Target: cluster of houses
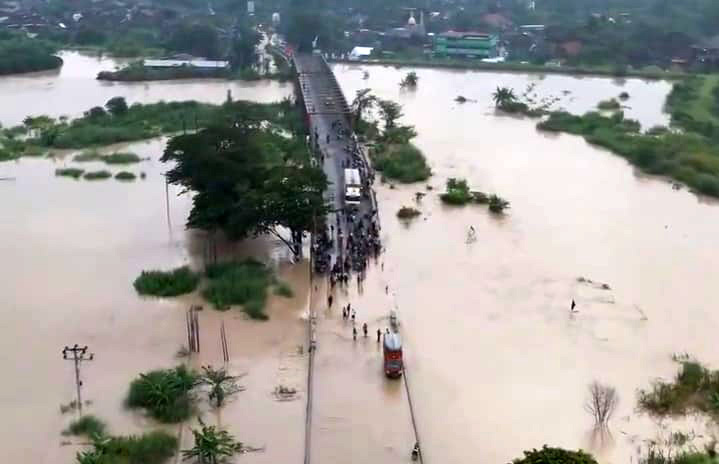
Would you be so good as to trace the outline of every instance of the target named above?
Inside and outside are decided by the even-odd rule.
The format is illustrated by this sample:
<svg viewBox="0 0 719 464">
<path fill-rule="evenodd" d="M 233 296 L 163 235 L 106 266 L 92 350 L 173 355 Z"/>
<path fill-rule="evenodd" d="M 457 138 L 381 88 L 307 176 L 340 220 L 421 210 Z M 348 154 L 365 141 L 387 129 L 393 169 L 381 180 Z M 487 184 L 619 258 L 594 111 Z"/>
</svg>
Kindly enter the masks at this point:
<svg viewBox="0 0 719 464">
<path fill-rule="evenodd" d="M 496 62 L 510 58 L 514 61 L 529 61 L 535 59 L 541 59 L 560 66 L 564 58 L 571 58 L 580 55 L 585 45 L 580 39 L 564 38 L 553 32 L 555 28 L 539 24 L 513 25 L 511 21 L 499 13 L 489 13 L 482 15 L 481 20 L 486 26 L 487 31 L 465 31 L 449 30 L 439 33 L 426 32 L 425 23 L 425 12 L 411 9 L 406 24 L 383 31 L 375 31 L 361 28 L 346 34 L 356 46 L 343 58 L 356 61 L 394 55 L 395 51 L 410 48 L 421 49 L 424 55 L 442 58 L 454 58 L 477 59 L 489 62 Z M 699 65 L 719 67 L 719 36 L 698 42 L 672 58 L 671 65 L 684 66 Z M 630 15 L 621 15 L 616 18 L 600 18 L 611 23 L 631 23 Z M 435 19 L 440 13 L 434 12 L 426 15 Z"/>
<path fill-rule="evenodd" d="M 39 9 L 31 4 L 26 5 L 18 1 L 6 0 L 0 0 L 0 27 L 23 30 L 29 32 L 36 32 L 50 29 L 71 30 L 83 24 L 90 23 L 97 28 L 115 28 L 123 24 L 132 22 L 133 26 L 142 26 L 155 27 L 162 26 L 165 22 L 173 20 L 175 15 L 174 11 L 154 5 L 122 0 L 101 0 L 68 2 L 69 7 L 52 15 L 41 14 Z"/>
</svg>

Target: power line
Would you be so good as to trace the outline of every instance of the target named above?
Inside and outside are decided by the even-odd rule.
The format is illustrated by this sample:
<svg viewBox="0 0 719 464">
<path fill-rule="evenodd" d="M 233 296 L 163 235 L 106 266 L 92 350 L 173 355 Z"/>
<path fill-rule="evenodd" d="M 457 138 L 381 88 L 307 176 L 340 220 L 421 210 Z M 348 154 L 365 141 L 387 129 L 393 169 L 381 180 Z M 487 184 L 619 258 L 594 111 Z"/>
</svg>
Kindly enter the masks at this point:
<svg viewBox="0 0 719 464">
<path fill-rule="evenodd" d="M 92 361 L 94 358 L 94 353 L 87 353 L 88 348 L 87 346 L 81 347 L 77 344 L 72 347 L 65 346 L 62 351 L 63 359 L 74 361 L 77 399 L 77 405 L 80 415 L 82 415 L 82 407 L 81 390 L 82 382 L 80 378 L 80 364 L 84 361 Z"/>
</svg>

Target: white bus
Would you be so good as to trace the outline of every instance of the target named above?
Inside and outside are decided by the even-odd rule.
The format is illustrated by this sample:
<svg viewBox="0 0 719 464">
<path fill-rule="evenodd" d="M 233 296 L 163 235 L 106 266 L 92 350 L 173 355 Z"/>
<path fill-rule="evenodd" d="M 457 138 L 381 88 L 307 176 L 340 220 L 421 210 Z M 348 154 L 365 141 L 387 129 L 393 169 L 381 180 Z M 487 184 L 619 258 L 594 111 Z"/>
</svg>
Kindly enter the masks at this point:
<svg viewBox="0 0 719 464">
<path fill-rule="evenodd" d="M 344 172 L 345 198 L 345 204 L 348 206 L 359 206 L 361 198 L 361 181 L 360 174 L 358 169 L 345 169 Z"/>
</svg>

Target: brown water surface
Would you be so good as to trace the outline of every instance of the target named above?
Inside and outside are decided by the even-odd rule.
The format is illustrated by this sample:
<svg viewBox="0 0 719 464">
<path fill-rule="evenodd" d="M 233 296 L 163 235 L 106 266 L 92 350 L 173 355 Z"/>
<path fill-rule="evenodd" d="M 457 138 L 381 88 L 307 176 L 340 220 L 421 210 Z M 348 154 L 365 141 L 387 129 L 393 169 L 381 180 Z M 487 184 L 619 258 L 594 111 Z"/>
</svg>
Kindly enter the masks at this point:
<svg viewBox="0 0 719 464">
<path fill-rule="evenodd" d="M 101 106 L 113 96 L 124 96 L 128 103 L 153 103 L 164 100 L 169 101 L 195 100 L 208 103 L 222 103 L 227 97 L 228 89 L 235 100 L 248 100 L 260 102 L 274 102 L 292 94 L 292 84 L 264 80 L 248 82 L 213 79 L 190 79 L 142 82 L 113 82 L 95 80 L 98 72 L 112 70 L 125 64 L 127 60 L 85 55 L 75 52 L 62 52 L 64 64 L 59 70 L 0 77 L 0 122 L 5 126 L 19 125 L 26 116 L 44 114 L 55 117 L 63 115 L 77 117 L 93 106 Z"/>
<path fill-rule="evenodd" d="M 0 195 L 6 220 L 0 221 L 0 253 L 4 263 L 0 289 L 0 325 L 4 328 L 0 343 L 6 375 L 0 388 L 0 406 L 10 427 L 5 429 L 1 462 L 70 463 L 84 440 L 59 436 L 74 415 L 60 413 L 60 405 L 70 403 L 75 394 L 72 363 L 62 360 L 61 349 L 66 345 L 88 345 L 96 359 L 82 365 L 83 397 L 93 403 L 84 410 L 107 421 L 113 433 L 136 433 L 158 426 L 141 414 L 124 410 L 123 403 L 129 382 L 142 371 L 171 367 L 183 361 L 174 357 L 180 347 L 186 344 L 185 311 L 197 298 L 163 299 L 138 297 L 131 283 L 143 269 L 166 269 L 185 264 L 201 266 L 204 241 L 199 234 L 186 232 L 184 226 L 191 203 L 189 195 L 177 196 L 180 189 L 170 186 L 169 225 L 165 202 L 164 171 L 168 168 L 157 160 L 165 146 L 165 139 L 112 146 L 103 151 L 131 151 L 147 159 L 137 164 L 112 168 L 100 163 L 72 163 L 72 152 L 59 159 L 28 159 L 0 164 L 0 176 L 13 179 L 0 181 Z M 195 366 L 223 363 L 219 348 L 219 322 L 226 320 L 230 358 L 228 368 L 231 374 L 247 373 L 240 382 L 247 387 L 218 414 L 201 398 L 200 405 L 208 422 L 218 421 L 252 446 L 267 446 L 267 451 L 246 456 L 250 462 L 298 461 L 303 451 L 305 359 L 297 348 L 306 342 L 306 322 L 301 321 L 306 310 L 307 263 L 278 269 L 280 277 L 288 281 L 295 291 L 294 299 L 269 298 L 270 323 L 263 324 L 249 321 L 236 310 L 220 314 L 208 308 L 200 315 L 202 356 L 192 361 Z M 145 172 L 147 178 L 132 182 L 76 180 L 54 176 L 55 168 L 73 165 L 93 170 Z M 225 250 L 224 255 L 255 255 L 264 259 L 285 255 L 276 242 L 261 238 Z M 300 390 L 295 402 L 278 402 L 272 392 L 280 383 Z M 183 443 L 187 448 L 191 435 L 184 426 Z M 284 437 L 280 447 L 273 438 L 279 430 Z M 181 430 L 176 426 L 166 428 L 174 434 Z"/>
<path fill-rule="evenodd" d="M 628 115 L 648 126 L 667 122 L 660 110 L 670 84 L 629 79 L 621 86 L 609 80 L 560 76 L 533 77 L 511 74 L 418 70 L 419 84 L 415 92 L 400 91 L 397 84 L 406 70 L 372 67 L 367 82 L 354 67 L 336 66 L 338 79 L 349 97 L 359 88 L 370 87 L 381 97 L 395 99 L 404 104 L 404 122 L 417 126 L 417 144 L 426 154 L 435 173 L 429 182 L 436 190 L 427 192 L 424 184 L 379 188 L 378 197 L 387 249 L 384 272 L 400 308 L 423 449 L 428 462 L 507 462 L 525 450 L 545 444 L 592 450 L 605 462 L 628 463 L 643 438 L 652 438 L 658 430 L 649 418 L 635 414 L 636 391 L 658 376 L 671 377 L 676 369 L 670 354 L 684 351 L 717 368 L 719 357 L 713 343 L 719 324 L 719 315 L 713 310 L 719 254 L 715 252 L 714 239 L 719 233 L 719 210 L 714 201 L 699 198 L 685 190 L 675 191 L 667 181 L 638 174 L 627 162 L 574 136 L 537 133 L 534 120 L 494 115 L 489 95 L 498 84 L 522 88 L 529 81 L 538 81 L 537 91 L 553 93 L 568 87 L 577 98 L 568 108 L 579 113 L 626 89 L 630 94 Z M 499 193 L 512 203 L 505 217 L 492 216 L 484 207 L 451 208 L 440 204 L 437 193 L 449 177 L 465 177 L 474 189 Z M 617 387 L 622 402 L 611 424 L 613 440 L 591 440 L 591 419 L 583 409 L 588 383 L 596 379 Z M 407 227 L 394 216 L 401 205 L 413 205 L 416 191 L 428 194 L 418 205 L 424 214 Z M 608 291 L 576 280 L 582 276 L 611 286 Z M 459 94 L 478 100 L 461 106 L 452 100 Z M 702 427 L 702 419 L 676 424 L 676 428 Z M 477 242 L 466 243 L 470 225 L 477 229 Z M 580 310 L 573 316 L 568 310 L 573 298 Z"/>
<path fill-rule="evenodd" d="M 386 326 L 386 314 L 395 304 L 399 308 L 419 429 L 427 463 L 507 462 L 526 449 L 547 444 L 592 450 L 605 462 L 628 463 L 642 439 L 655 436 L 654 422 L 635 413 L 635 391 L 657 376 L 670 377 L 676 368 L 669 355 L 686 351 L 716 368 L 719 358 L 713 344 L 719 321 L 713 307 L 719 258 L 714 245 L 719 232 L 719 210 L 714 202 L 672 189 L 668 181 L 640 175 L 624 160 L 572 136 L 539 134 L 533 120 L 495 115 L 489 94 L 499 85 L 509 85 L 521 94 L 533 82 L 537 98 L 559 96 L 555 106 L 581 113 L 626 89 L 631 95 L 626 113 L 647 127 L 668 122 L 661 110 L 670 83 L 621 80 L 419 69 L 420 84 L 415 92 L 400 91 L 398 83 L 405 71 L 371 66 L 366 82 L 359 67 L 336 66 L 338 79 L 349 97 L 359 88 L 372 87 L 379 96 L 399 100 L 434 171 L 429 192 L 424 185 L 377 188 L 386 250 L 384 266 L 371 269 L 363 296 L 352 289 L 337 297 L 340 304 L 352 301 L 372 329 Z M 0 387 L 0 405 L 7 423 L 0 462 L 70 463 L 78 446 L 60 447 L 60 431 L 71 418 L 58 409 L 74 397 L 73 367 L 60 356 L 63 345 L 88 344 L 98 357 L 83 366 L 84 396 L 94 402 L 88 410 L 106 419 L 115 433 L 141 432 L 153 423 L 121 407 L 128 383 L 139 371 L 175 365 L 175 352 L 185 341 L 185 310 L 195 299 L 162 300 L 139 298 L 130 284 L 142 269 L 201 263 L 203 239 L 183 230 L 191 199 L 170 188 L 170 225 L 165 210 L 164 166 L 158 161 L 163 139 L 117 147 L 151 158 L 127 170 L 147 172 L 147 178 L 126 184 L 113 180 L 93 182 L 54 177 L 54 168 L 73 164 L 66 160 L 28 159 L 0 164 L 0 180 L 2 278 L 0 282 L 0 348 L 6 375 Z M 305 340 L 307 262 L 293 267 L 278 266 L 280 275 L 294 285 L 295 299 L 270 299 L 270 323 L 247 322 L 238 312 L 218 313 L 206 308 L 200 316 L 206 348 L 194 364 L 219 363 L 218 329 L 223 320 L 229 331 L 232 373 L 248 372 L 241 382 L 247 387 L 219 415 L 202 403 L 205 418 L 228 426 L 240 439 L 267 451 L 239 457 L 244 462 L 297 462 L 302 458 L 306 356 L 297 349 Z M 412 446 L 405 392 L 382 377 L 381 355 L 372 339 L 354 341 L 337 308 L 326 312 L 320 296 L 320 335 L 326 340 L 317 353 L 313 454 L 319 462 L 402 462 Z M 5 126 L 20 122 L 27 114 L 75 115 L 118 94 L 132 102 L 195 99 L 220 103 L 231 88 L 235 99 L 275 101 L 292 92 L 290 84 L 205 81 L 116 84 L 95 81 L 96 71 L 113 68 L 117 62 L 68 53 L 61 72 L 0 78 L 0 120 Z M 449 208 L 438 203 L 437 193 L 450 176 L 466 177 L 473 188 L 501 194 L 512 203 L 505 217 L 492 216 L 482 207 Z M 616 386 L 622 399 L 611 425 L 613 441 L 591 441 L 591 420 L 582 407 L 588 383 L 596 379 Z M 239 257 L 252 252 L 282 263 L 283 249 L 267 239 L 234 247 Z M 394 217 L 399 206 L 413 204 L 415 191 L 428 193 L 418 206 L 424 214 L 407 227 Z M 280 384 L 298 389 L 298 401 L 278 402 L 272 392 Z M 576 280 L 581 276 L 610 285 L 610 291 Z M 470 224 L 478 230 L 477 242 L 465 243 Z M 703 427 L 701 420 L 672 424 L 676 428 Z M 458 94 L 477 101 L 461 105 L 453 101 Z M 570 300 L 577 300 L 579 313 L 569 314 Z"/>
</svg>

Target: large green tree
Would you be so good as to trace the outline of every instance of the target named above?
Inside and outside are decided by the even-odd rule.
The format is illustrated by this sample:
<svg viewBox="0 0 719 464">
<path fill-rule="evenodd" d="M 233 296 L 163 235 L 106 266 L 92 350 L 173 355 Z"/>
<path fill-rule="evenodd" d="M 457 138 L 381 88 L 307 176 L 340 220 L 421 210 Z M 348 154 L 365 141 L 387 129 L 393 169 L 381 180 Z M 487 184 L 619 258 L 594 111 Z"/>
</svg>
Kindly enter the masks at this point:
<svg viewBox="0 0 719 464">
<path fill-rule="evenodd" d="M 298 156 L 296 143 L 263 126 L 261 122 L 240 119 L 231 126 L 214 126 L 196 133 L 174 137 L 168 144 L 162 160 L 177 163 L 167 174 L 169 182 L 180 185 L 195 193 L 192 209 L 187 223 L 188 227 L 211 231 L 221 230 L 231 239 L 241 239 L 258 234 L 269 233 L 280 239 L 298 256 L 301 252 L 302 232 L 312 230 L 316 217 L 321 217 L 328 211 L 323 199 L 323 193 L 327 186 L 327 179 L 322 170 L 311 165 L 308 156 Z M 292 231 L 290 240 L 281 234 L 277 227 L 283 227 Z"/>
<path fill-rule="evenodd" d="M 236 30 L 231 45 L 231 57 L 230 55 L 231 65 L 236 69 L 244 69 L 250 67 L 256 63 L 258 51 L 257 47 L 260 42 L 262 37 L 260 33 L 249 24 L 241 23 Z"/>
</svg>

